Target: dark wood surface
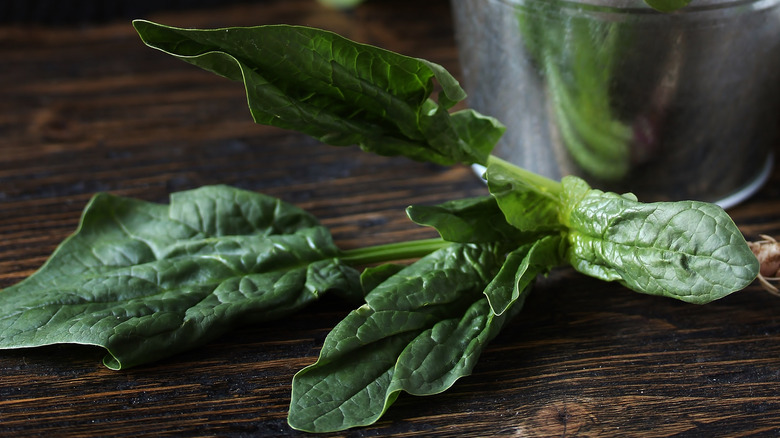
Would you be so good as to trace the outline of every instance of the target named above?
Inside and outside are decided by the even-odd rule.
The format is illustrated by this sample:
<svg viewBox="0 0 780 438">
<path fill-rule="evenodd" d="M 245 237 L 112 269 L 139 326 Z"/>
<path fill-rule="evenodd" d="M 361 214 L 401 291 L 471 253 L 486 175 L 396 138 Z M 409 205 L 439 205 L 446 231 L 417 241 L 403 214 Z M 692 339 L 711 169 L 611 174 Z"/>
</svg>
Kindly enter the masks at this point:
<svg viewBox="0 0 780 438">
<path fill-rule="evenodd" d="M 74 231 L 85 203 L 98 190 L 165 203 L 170 192 L 219 183 L 267 193 L 303 207 L 321 218 L 344 249 L 434 235 L 406 220 L 403 210 L 408 203 L 432 203 L 486 192 L 467 167 L 446 168 L 359 153 L 356 149 L 326 147 L 304 136 L 251 123 L 242 87 L 143 46 L 126 19 L 100 25 L 56 28 L 0 26 L 0 288 L 10 286 L 36 271 L 61 240 Z M 542 281 L 522 312 L 488 348 L 473 373 L 444 394 L 423 398 L 403 395 L 376 425 L 339 434 L 345 436 L 779 436 L 780 428 L 780 299 L 754 286 L 710 305 L 695 306 L 638 294 L 561 269 Z M 313 362 L 328 330 L 350 310 L 336 299 L 326 299 L 286 321 L 240 329 L 201 348 L 155 364 L 118 372 L 101 366 L 101 349 L 73 345 L 0 351 L 0 435 L 138 436 L 143 435 L 269 436 L 300 435 L 285 424 L 293 372 Z M 304 24 L 332 29 L 354 39 L 438 62 L 460 75 L 447 1 L 373 0 L 351 13 L 330 11 L 309 0 L 278 0 L 188 12 L 160 13 L 146 17 L 170 25 L 201 27 L 279 23 Z M 780 235 L 780 167 L 758 195 L 729 212 L 750 240 L 762 233 Z"/>
</svg>

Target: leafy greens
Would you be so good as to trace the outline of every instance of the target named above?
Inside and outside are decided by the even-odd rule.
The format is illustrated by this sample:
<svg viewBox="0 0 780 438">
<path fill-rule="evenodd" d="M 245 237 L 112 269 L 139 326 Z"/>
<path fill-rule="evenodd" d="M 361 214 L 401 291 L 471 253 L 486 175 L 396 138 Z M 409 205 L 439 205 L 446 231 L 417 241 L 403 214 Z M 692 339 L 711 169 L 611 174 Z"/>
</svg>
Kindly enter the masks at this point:
<svg viewBox="0 0 780 438">
<path fill-rule="evenodd" d="M 78 231 L 63 243 L 40 270 L 25 280 L 3 291 L 0 300 L 0 348 L 22 347 L 64 343 L 100 345 L 109 352 L 103 362 L 111 369 L 124 368 L 169 356 L 214 338 L 242 320 L 259 321 L 279 318 L 298 310 L 328 290 L 354 291 L 360 273 L 341 263 L 328 231 L 306 212 L 270 197 L 221 186 L 215 186 L 174 194 L 168 206 L 102 194 L 95 196 L 86 208 Z"/>
<path fill-rule="evenodd" d="M 133 22 L 145 44 L 205 69 L 244 83 L 251 114 L 256 122 L 300 131 L 337 146 L 356 144 L 371 152 L 445 164 L 485 164 L 489 196 L 454 200 L 435 206 L 410 206 L 406 212 L 414 222 L 437 229 L 441 238 L 341 251 L 326 230 L 307 212 L 268 196 L 216 185 L 174 194 L 169 206 L 98 193 L 87 206 L 76 234 L 66 239 L 37 273 L 0 293 L 0 349 L 64 343 L 95 344 L 108 350 L 104 363 L 115 370 L 154 361 L 207 341 L 238 324 L 281 318 L 303 307 L 332 290 L 361 303 L 327 336 L 317 361 L 294 376 L 288 423 L 296 429 L 322 433 L 371 424 L 379 418 L 402 392 L 418 395 L 437 394 L 471 372 L 483 348 L 521 308 L 537 277 L 567 264 L 580 272 L 608 281 L 619 281 L 635 291 L 702 304 L 746 287 L 758 274 L 758 262 L 729 216 L 717 206 L 692 201 L 644 204 L 630 194 L 602 193 L 575 176 L 552 182 L 489 154 L 504 128 L 498 121 L 469 110 L 449 111 L 465 94 L 454 78 L 438 65 L 347 40 L 330 32 L 294 26 L 270 26 L 208 30 L 180 29 L 143 21 Z M 408 267 L 389 263 L 419 257 Z M 435 80 L 442 90 L 434 100 Z"/>
<path fill-rule="evenodd" d="M 330 431 L 370 424 L 378 419 L 402 391 L 417 395 L 436 394 L 449 388 L 457 379 L 470 373 L 486 343 L 496 335 L 507 319 L 507 315 L 499 316 L 492 313 L 483 292 L 502 264 L 503 256 L 495 245 L 457 244 L 433 253 L 388 278 L 366 295 L 366 304 L 353 311 L 329 333 L 317 362 L 297 373 L 293 381 L 289 423 L 296 429 L 315 431 Z"/>
<path fill-rule="evenodd" d="M 457 163 L 483 163 L 505 128 L 495 120 L 467 109 L 450 114 L 447 110 L 466 96 L 453 76 L 437 64 L 350 41 L 334 33 L 305 27 L 278 25 L 208 30 L 186 30 L 135 20 L 134 26 L 145 43 L 180 59 L 227 78 L 244 82 L 250 111 L 256 122 L 306 133 L 328 144 L 339 146 L 360 145 L 364 150 L 383 155 L 404 155 L 413 159 L 447 165 Z M 431 99 L 435 78 L 441 86 L 438 102 Z"/>
</svg>

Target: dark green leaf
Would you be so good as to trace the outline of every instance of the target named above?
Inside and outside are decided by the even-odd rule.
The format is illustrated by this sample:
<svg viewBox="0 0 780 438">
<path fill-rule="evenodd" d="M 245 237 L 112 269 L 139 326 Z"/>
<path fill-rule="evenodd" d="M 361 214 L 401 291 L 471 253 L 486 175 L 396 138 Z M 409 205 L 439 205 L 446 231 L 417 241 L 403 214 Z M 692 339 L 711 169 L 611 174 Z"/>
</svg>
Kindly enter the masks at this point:
<svg viewBox="0 0 780 438">
<path fill-rule="evenodd" d="M 568 237 L 570 246 L 567 259 L 579 271 L 608 281 L 619 280 L 634 291 L 676 298 L 690 303 L 704 304 L 744 288 L 757 277 L 758 263 L 741 234 L 727 213 L 716 205 L 694 201 L 641 203 L 632 195 L 619 195 L 589 189 L 586 183 L 576 177 L 567 177 L 562 180 L 564 188 L 562 221 L 569 227 Z"/>
<path fill-rule="evenodd" d="M 332 330 L 326 339 L 317 362 L 298 373 L 293 380 L 292 400 L 288 420 L 291 426 L 300 430 L 319 432 L 333 431 L 370 424 L 376 421 L 403 391 L 416 395 L 428 395 L 444 391 L 459 378 L 469 374 L 485 344 L 497 334 L 509 315 L 498 317 L 491 312 L 483 291 L 500 266 L 502 258 L 493 247 L 454 244 L 427 256 L 378 285 L 366 297 L 367 304 L 352 312 Z"/>
<path fill-rule="evenodd" d="M 367 293 L 371 291 L 390 277 L 396 274 L 400 271 L 407 267 L 405 266 L 407 265 L 388 263 L 364 269 L 360 277 L 360 282 L 365 293 Z"/>
<path fill-rule="evenodd" d="M 618 118 L 614 107 L 616 99 L 614 89 L 619 61 L 636 46 L 631 44 L 630 30 L 634 27 L 619 20 L 605 20 L 596 27 L 593 15 L 600 12 L 586 9 L 589 4 L 582 4 L 584 10 L 572 14 L 570 2 L 557 0 L 531 1 L 518 17 L 523 41 L 545 79 L 545 94 L 548 98 L 550 113 L 555 120 L 557 143 L 565 148 L 567 159 L 573 161 L 582 171 L 601 181 L 620 180 L 631 168 L 631 148 L 634 133 L 632 127 Z M 559 20 L 540 19 L 540 17 L 567 17 Z"/>
<path fill-rule="evenodd" d="M 535 281 L 538 275 L 545 274 L 554 267 L 562 265 L 565 248 L 560 235 L 551 235 L 541 238 L 533 243 L 524 245 L 510 253 L 498 274 L 485 290 L 485 294 L 494 313 L 500 316 L 519 300 L 524 300 L 526 294 Z"/>
<path fill-rule="evenodd" d="M 40 270 L 25 280 L 0 292 L 0 348 L 32 347 L 60 343 L 97 345 L 109 350 L 104 362 L 110 368 L 125 368 L 163 358 L 200 344 L 219 335 L 238 323 L 269 320 L 285 316 L 311 302 L 328 289 L 359 289 L 357 272 L 337 261 L 338 251 L 326 229 L 304 211 L 267 196 L 222 186 L 213 186 L 171 195 L 170 206 L 102 194 L 96 195 L 86 208 L 78 231 L 63 243 Z"/>
<path fill-rule="evenodd" d="M 495 120 L 467 110 L 451 114 L 447 110 L 466 95 L 453 76 L 440 66 L 424 60 L 408 57 L 375 47 L 354 42 L 330 32 L 306 27 L 281 25 L 205 30 L 179 29 L 136 19 L 134 25 L 145 44 L 209 71 L 244 83 L 251 113 L 255 122 L 300 131 L 329 144 L 340 146 L 357 144 L 368 151 L 384 155 L 403 155 L 416 160 L 445 164 L 464 163 L 483 163 L 505 128 Z M 430 97 L 434 90 L 434 79 L 438 80 L 442 90 L 436 103 Z"/>
<path fill-rule="evenodd" d="M 456 200 L 433 206 L 414 205 L 407 208 L 407 213 L 411 220 L 418 224 L 434 227 L 445 240 L 464 243 L 486 243 L 504 241 L 509 241 L 518 244 L 528 241 L 533 237 L 530 233 L 520 231 L 508 223 L 495 198 L 491 196 L 486 196 Z"/>
<path fill-rule="evenodd" d="M 558 217 L 559 195 L 555 190 L 527 178 L 534 175 L 518 175 L 517 167 L 499 160 L 491 160 L 486 172 L 486 176 L 490 193 L 496 198 L 498 205 L 503 212 L 508 223 L 520 230 L 530 232 L 558 230 L 563 229 Z"/>
</svg>

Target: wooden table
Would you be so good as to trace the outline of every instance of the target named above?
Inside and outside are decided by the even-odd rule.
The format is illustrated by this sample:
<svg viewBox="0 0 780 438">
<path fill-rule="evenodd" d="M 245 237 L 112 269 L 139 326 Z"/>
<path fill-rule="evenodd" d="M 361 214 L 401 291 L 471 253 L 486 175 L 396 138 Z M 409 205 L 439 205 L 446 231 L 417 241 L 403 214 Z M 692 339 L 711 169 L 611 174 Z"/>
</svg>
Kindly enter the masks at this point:
<svg viewBox="0 0 780 438">
<path fill-rule="evenodd" d="M 407 220 L 403 210 L 409 203 L 428 204 L 485 193 L 485 188 L 466 167 L 447 168 L 360 153 L 354 148 L 330 148 L 302 135 L 252 124 L 242 87 L 143 46 L 126 19 L 101 25 L 66 28 L 1 27 L 0 37 L 0 287 L 8 287 L 36 271 L 61 240 L 74 231 L 83 208 L 94 192 L 103 191 L 163 203 L 171 192 L 212 184 L 227 184 L 276 196 L 313 212 L 328 226 L 343 249 L 435 235 Z M 754 286 L 710 305 L 697 306 L 641 295 L 561 269 L 542 281 L 522 312 L 484 353 L 473 374 L 442 394 L 421 399 L 404 394 L 376 425 L 340 434 L 346 436 L 667 436 L 780 435 L 780 299 Z M 349 311 L 339 300 L 326 300 L 283 322 L 240 329 L 203 347 L 161 362 L 124 371 L 112 371 L 101 365 L 102 349 L 70 345 L 0 352 L 0 436 L 67 434 L 72 436 L 149 435 L 269 436 L 300 435 L 285 424 L 293 372 L 313 362 L 328 331 Z M 350 13 L 327 10 L 310 0 L 275 0 L 199 11 L 154 14 L 144 18 L 177 26 L 208 27 L 278 23 L 304 24 L 332 29 L 354 39 L 438 62 L 460 75 L 447 1 L 372 1 Z M 754 198 L 729 211 L 749 240 L 761 233 L 780 235 L 780 167 Z"/>
</svg>

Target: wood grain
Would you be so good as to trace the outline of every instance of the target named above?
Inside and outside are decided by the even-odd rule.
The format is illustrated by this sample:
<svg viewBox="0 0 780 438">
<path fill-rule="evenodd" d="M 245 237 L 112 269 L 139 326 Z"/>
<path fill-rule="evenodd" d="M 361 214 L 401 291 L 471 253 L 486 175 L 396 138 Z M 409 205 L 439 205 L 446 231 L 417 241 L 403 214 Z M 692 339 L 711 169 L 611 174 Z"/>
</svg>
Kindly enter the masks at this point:
<svg viewBox="0 0 780 438">
<path fill-rule="evenodd" d="M 219 183 L 267 193 L 310 210 L 331 228 L 339 245 L 346 248 L 432 236 L 432 231 L 410 224 L 402 210 L 410 203 L 431 203 L 485 193 L 484 185 L 465 167 L 446 168 L 359 153 L 356 149 L 326 147 L 302 135 L 252 124 L 241 87 L 142 46 L 127 21 L 67 28 L 0 26 L 0 282 L 0 287 L 8 287 L 34 272 L 62 239 L 74 231 L 85 203 L 98 190 L 165 203 L 170 192 Z M 523 312 L 487 349 L 474 373 L 443 394 L 425 398 L 402 396 L 377 425 L 334 435 L 345 436 L 777 436 L 780 432 L 780 300 L 755 286 L 710 305 L 695 306 L 638 294 L 561 269 L 541 281 Z M 313 361 L 327 332 L 351 309 L 335 298 L 328 298 L 282 323 L 243 328 L 197 350 L 154 364 L 116 373 L 101 366 L 102 350 L 79 345 L 0 351 L 0 435 L 137 436 L 300 436 L 285 424 L 291 378 L 297 370 Z M 208 10 L 153 15 L 146 18 L 172 25 L 200 27 L 278 23 L 306 24 L 335 30 L 357 40 L 435 61 L 460 75 L 447 1 L 376 0 L 350 12 L 330 11 L 309 0 L 275 0 Z M 780 235 L 780 172 L 776 170 L 759 195 L 729 212 L 749 239 L 762 233 Z"/>
</svg>

